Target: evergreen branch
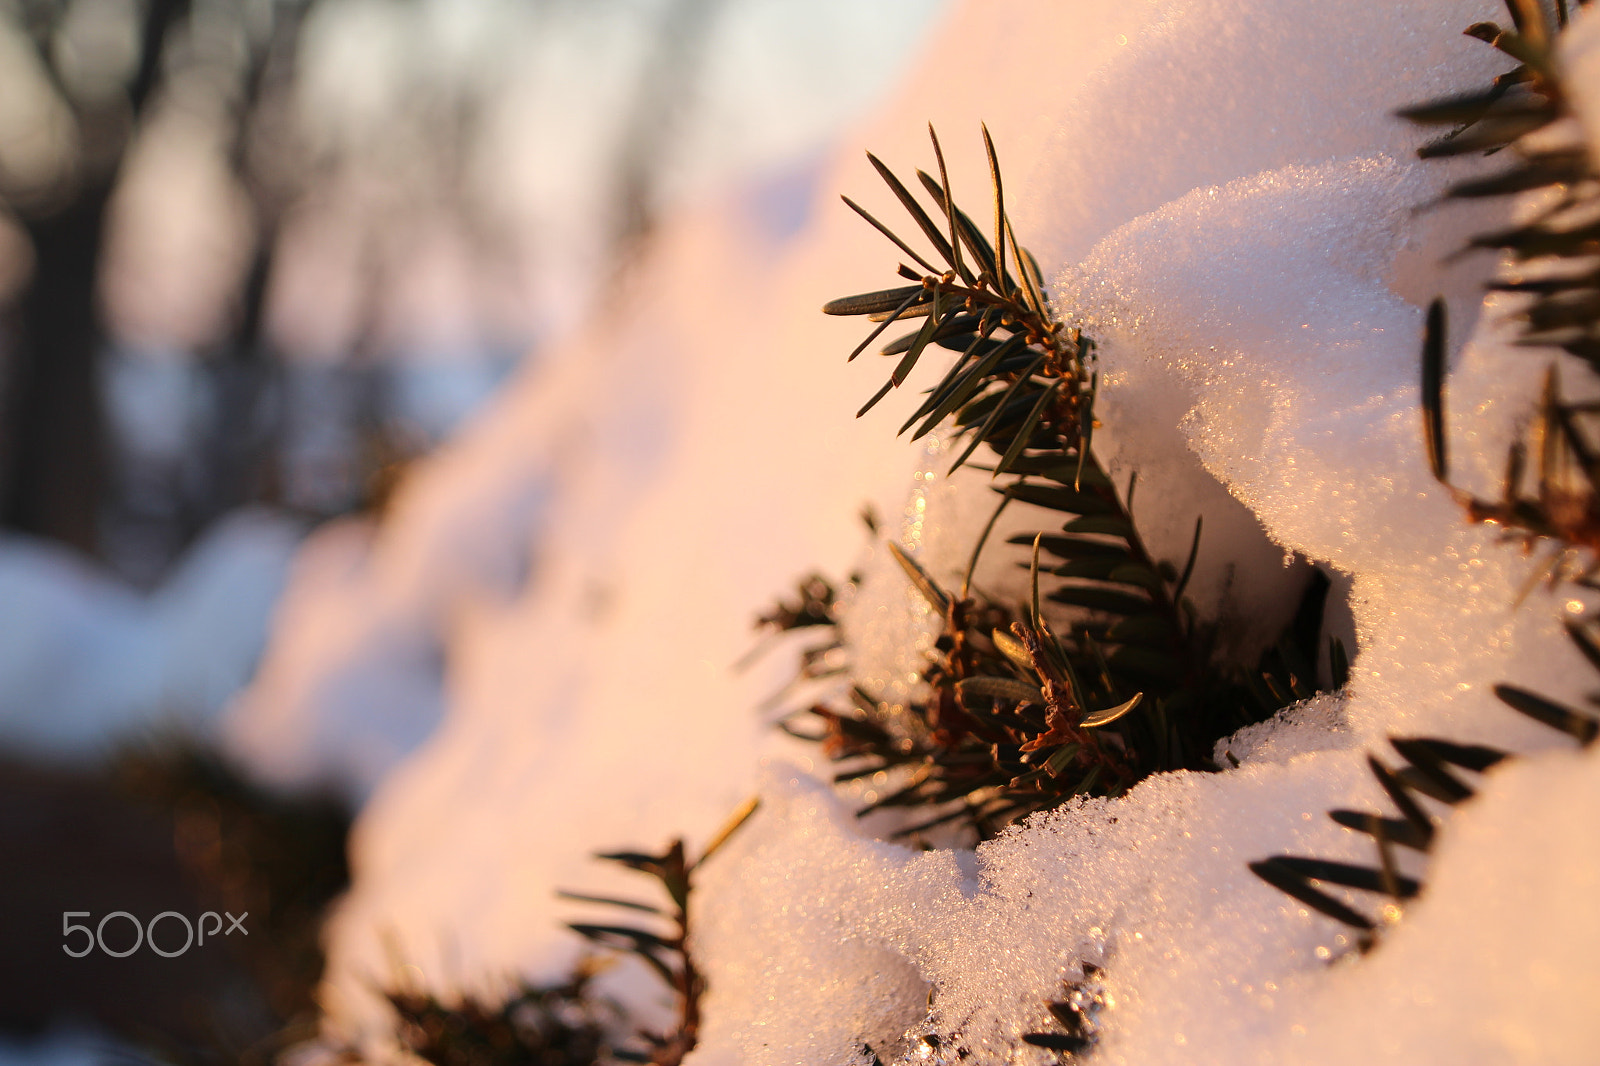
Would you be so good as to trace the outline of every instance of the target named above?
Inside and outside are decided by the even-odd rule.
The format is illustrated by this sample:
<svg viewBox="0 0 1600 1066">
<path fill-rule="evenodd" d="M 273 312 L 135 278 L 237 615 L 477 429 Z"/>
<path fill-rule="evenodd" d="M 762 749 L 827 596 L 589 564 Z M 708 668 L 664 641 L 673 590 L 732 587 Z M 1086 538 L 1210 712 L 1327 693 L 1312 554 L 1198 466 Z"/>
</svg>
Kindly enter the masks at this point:
<svg viewBox="0 0 1600 1066">
<path fill-rule="evenodd" d="M 1417 897 L 1423 889 L 1420 881 L 1397 874 L 1389 849 L 1392 843 L 1423 852 L 1430 851 L 1437 833 L 1435 823 L 1420 801 L 1422 794 L 1452 807 L 1475 795 L 1475 789 L 1447 771 L 1446 764 L 1481 773 L 1508 757 L 1503 752 L 1482 746 L 1468 746 L 1431 738 L 1391 738 L 1390 743 L 1407 764 L 1395 771 L 1370 755 L 1367 762 L 1376 780 L 1400 810 L 1401 818 L 1393 819 L 1370 813 L 1341 810 L 1328 812 L 1337 824 L 1372 836 L 1378 848 L 1379 866 L 1370 867 L 1313 858 L 1278 856 L 1248 864 L 1248 868 L 1260 878 L 1304 904 L 1358 932 L 1357 947 L 1365 952 L 1375 945 L 1381 925 L 1399 919 L 1399 904 Z M 1385 896 L 1394 902 L 1384 909 L 1384 922 L 1375 921 L 1315 886 L 1317 882 Z"/>
<path fill-rule="evenodd" d="M 666 934 L 625 924 L 568 923 L 568 927 L 598 946 L 634 956 L 656 973 L 674 994 L 679 1017 L 673 1031 L 661 1035 L 640 1029 L 634 1034 L 644 1047 L 616 1050 L 616 1058 L 659 1066 L 678 1066 L 697 1043 L 705 981 L 689 952 L 690 921 L 689 910 L 693 873 L 725 844 L 755 811 L 758 802 L 753 799 L 742 806 L 708 844 L 698 860 L 688 863 L 682 839 L 675 840 L 662 854 L 627 851 L 598 854 L 600 858 L 649 875 L 661 885 L 673 906 L 668 911 L 631 901 L 562 892 L 564 898 L 656 914 L 667 919 L 671 929 Z M 802 584 L 802 609 L 779 612 L 782 621 L 793 621 L 820 610 L 822 589 L 809 582 Z M 831 605 L 831 586 L 826 586 Z"/>
<path fill-rule="evenodd" d="M 1554 204 L 1529 222 L 1472 238 L 1468 248 L 1507 249 L 1520 261 L 1542 260 L 1537 277 L 1492 283 L 1490 289 L 1525 293 L 1532 299 L 1521 316 L 1520 347 L 1558 347 L 1600 373 L 1600 276 L 1591 259 L 1600 249 L 1600 226 L 1591 221 L 1600 205 L 1600 171 L 1582 144 L 1524 148 L 1528 136 L 1572 115 L 1570 96 L 1553 56 L 1556 35 L 1568 20 L 1563 4 L 1553 26 L 1540 5 L 1529 0 L 1507 0 L 1514 29 L 1481 22 L 1466 31 L 1520 62 L 1485 90 L 1405 108 L 1398 115 L 1423 125 L 1460 124 L 1456 130 L 1418 149 L 1422 158 L 1512 149 L 1523 161 L 1496 175 L 1454 184 L 1443 199 L 1473 199 L 1549 189 L 1559 193 Z M 1529 551 L 1550 545 L 1543 571 L 1552 583 L 1561 579 L 1591 582 L 1600 553 L 1600 470 L 1590 440 L 1600 429 L 1596 409 L 1563 401 L 1552 366 L 1532 429 L 1539 464 L 1532 494 L 1523 490 L 1527 446 L 1519 439 L 1509 450 L 1501 499 L 1483 499 L 1450 484 L 1444 417 L 1446 318 L 1443 300 L 1435 300 L 1429 309 L 1423 340 L 1422 395 L 1424 438 L 1432 474 L 1451 491 L 1473 522 L 1494 522 Z"/>
<path fill-rule="evenodd" d="M 825 313 L 923 320 L 918 328 L 880 348 L 901 360 L 861 414 L 903 383 L 934 344 L 960 353 L 901 428 L 919 438 L 948 419 L 964 444 L 951 467 L 954 471 L 985 445 L 998 457 L 989 467 L 1002 508 L 1014 498 L 1057 513 L 1061 530 L 1011 539 L 1034 547 L 1031 609 L 1016 612 L 972 593 L 971 575 L 995 522 L 993 516 L 974 547 L 960 592 L 947 591 L 909 555 L 891 542 L 890 552 L 944 626 L 923 676 L 930 695 L 892 713 L 857 684 L 850 707 L 814 706 L 807 711 L 822 733 L 784 727 L 821 742 L 843 781 L 895 770 L 902 780 L 865 809 L 932 808 L 907 834 L 959 819 L 986 838 L 1011 821 L 1080 793 L 1116 795 L 1149 773 L 1176 768 L 1210 769 L 1214 740 L 1314 692 L 1315 634 L 1326 582 L 1310 591 L 1312 646 L 1301 650 L 1285 640 L 1253 671 L 1215 662 L 1216 632 L 1182 599 L 1200 552 L 1199 522 L 1182 572 L 1151 554 L 1124 498 L 1091 450 L 1097 385 L 1093 342 L 1054 317 L 1036 260 L 1017 241 L 1006 211 L 999 161 L 991 138 L 983 131 L 995 206 L 992 244 L 954 200 L 938 139 L 930 128 L 939 177 L 918 170 L 918 183 L 934 204 L 931 212 L 874 156 L 868 158 L 948 269 L 936 272 L 885 224 L 856 209 L 928 273 L 899 269 L 914 285 L 849 296 L 827 303 Z M 1058 637 L 1039 610 L 1039 600 L 1066 609 L 1067 625 Z M 1007 253 L 1016 265 L 1015 279 L 1005 267 Z"/>
<path fill-rule="evenodd" d="M 438 1066 L 591 1066 L 614 1057 L 605 1034 L 618 1023 L 616 1006 L 594 995 L 588 986 L 595 970 L 581 964 L 573 978 L 560 986 L 536 986 L 523 983 L 500 1004 L 490 1004 L 470 996 L 450 1005 L 430 993 L 412 990 L 388 990 L 383 994 L 397 1017 L 396 1035 L 402 1049 L 417 1059 Z"/>
<path fill-rule="evenodd" d="M 1369 755 L 1368 768 L 1401 813 L 1399 819 L 1350 810 L 1330 810 L 1330 818 L 1339 825 L 1372 836 L 1379 851 L 1379 866 L 1371 867 L 1281 855 L 1249 864 L 1250 871 L 1299 901 L 1361 933 L 1357 943 L 1362 952 L 1372 948 L 1381 925 L 1314 886 L 1313 881 L 1389 896 L 1397 906 L 1386 910 L 1386 922 L 1399 918 L 1398 904 L 1421 894 L 1422 882 L 1396 874 L 1389 848 L 1398 845 L 1426 853 L 1432 850 L 1437 825 L 1420 800 L 1425 796 L 1449 807 L 1471 798 L 1477 790 L 1453 772 L 1451 768 L 1481 774 L 1513 756 L 1484 745 L 1465 745 L 1436 738 L 1390 738 L 1390 744 L 1405 762 L 1394 770 Z M 1600 718 L 1562 705 L 1531 692 L 1508 685 L 1496 685 L 1494 694 L 1511 709 L 1574 738 L 1581 748 L 1591 746 L 1600 735 Z M 1595 646 L 1594 622 L 1584 626 L 1568 626 L 1569 637 L 1599 671 L 1600 666 L 1587 652 Z"/>
</svg>

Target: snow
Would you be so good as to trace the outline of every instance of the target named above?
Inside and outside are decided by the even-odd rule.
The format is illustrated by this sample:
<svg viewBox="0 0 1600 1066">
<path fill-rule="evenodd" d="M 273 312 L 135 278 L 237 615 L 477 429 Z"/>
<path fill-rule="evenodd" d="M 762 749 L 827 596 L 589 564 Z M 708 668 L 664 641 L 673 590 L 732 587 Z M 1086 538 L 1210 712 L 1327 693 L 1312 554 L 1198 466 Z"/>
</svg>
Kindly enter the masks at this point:
<svg viewBox="0 0 1600 1066">
<path fill-rule="evenodd" d="M 246 692 L 239 696 L 222 721 L 222 744 L 247 750 L 251 769 L 260 778 L 286 788 L 339 787 L 358 801 L 395 761 L 424 740 L 438 719 L 441 696 L 437 647 L 424 628 L 409 624 L 404 611 L 390 609 L 383 625 L 371 625 L 359 609 L 373 529 L 369 520 L 345 519 L 325 525 L 310 535 L 293 563 L 288 591 L 275 612 L 274 627 L 280 635 Z M 313 701 L 336 712 L 310 716 L 303 709 Z"/>
<path fill-rule="evenodd" d="M 297 522 L 263 509 L 247 508 L 220 519 L 184 556 L 159 588 L 147 595 L 136 592 L 93 563 L 64 548 L 16 534 L 0 538 L 0 598 L 8 607 L 0 618 L 0 740 L 15 748 L 58 758 L 90 758 L 152 727 L 178 727 L 204 733 L 229 698 L 249 681 L 267 639 L 268 620 L 302 533 Z"/>
<path fill-rule="evenodd" d="M 1460 693 L 1474 692 L 1518 669 L 1504 654 L 1514 628 L 1536 637 L 1543 611 L 1510 611 L 1529 565 L 1496 542 L 1491 530 L 1462 523 L 1458 506 L 1431 478 L 1421 449 L 1416 380 L 1420 313 L 1396 293 L 1394 276 L 1373 271 L 1399 261 L 1410 206 L 1436 195 L 1438 174 L 1382 157 L 1284 169 L 1194 192 L 1109 234 L 1064 280 L 1062 303 L 1078 310 L 1109 368 L 1102 418 L 1137 456 L 1173 424 L 1196 456 L 1262 521 L 1278 543 L 1351 574 L 1361 653 L 1355 672 L 1350 725 L 1363 735 L 1457 724 L 1440 709 L 1456 696 L 1438 691 L 1441 679 L 1454 678 Z M 1487 303 L 1482 333 L 1463 350 L 1451 388 L 1452 434 L 1463 439 L 1471 426 L 1485 467 L 1499 463 L 1512 426 L 1527 409 L 1537 377 L 1526 354 L 1505 348 L 1504 300 Z M 1176 410 L 1177 418 L 1149 428 L 1136 415 L 1152 403 Z M 1162 499 L 1161 483 L 1142 473 L 1148 498 Z M 1465 239 L 1459 231 L 1438 242 L 1440 255 Z M 1486 489 L 1496 475 L 1483 468 L 1475 479 Z"/>
<path fill-rule="evenodd" d="M 1292 1061 L 1301 1046 L 1316 1048 L 1330 1060 L 1366 1057 L 1395 1062 L 1441 1061 L 1579 1063 L 1591 1060 L 1600 1028 L 1593 1011 L 1594 965 L 1600 934 L 1592 908 L 1582 906 L 1600 879 L 1596 851 L 1582 834 L 1600 808 L 1600 762 L 1593 753 L 1559 752 L 1508 767 L 1490 777 L 1482 794 L 1452 822 L 1429 868 L 1427 898 L 1391 931 L 1381 950 L 1358 964 L 1296 979 L 1313 994 L 1296 1027 L 1278 1035 L 1279 1061 Z M 1365 1020 L 1360 1033 L 1348 1024 L 1353 1016 Z"/>
<path fill-rule="evenodd" d="M 1079 801 L 978 848 L 976 877 L 955 851 L 916 852 L 863 838 L 847 808 L 803 775 L 771 775 L 765 785 L 766 808 L 702 881 L 704 912 L 718 917 L 700 946 L 714 976 L 699 1063 L 845 1061 L 840 1049 L 864 1040 L 882 1055 L 907 1033 L 941 1032 L 945 1049 L 969 1048 L 979 1062 L 1005 1062 L 1019 1032 L 1050 1029 L 1042 1002 L 1085 962 L 1108 966 L 1109 1025 L 1095 1062 L 1587 1062 L 1600 1026 L 1593 1017 L 1591 968 L 1599 927 L 1582 905 L 1600 873 L 1594 849 L 1575 843 L 1600 802 L 1600 759 L 1560 751 L 1498 772 L 1453 822 L 1429 869 L 1427 899 L 1406 914 L 1371 956 L 1356 958 L 1343 928 L 1308 913 L 1251 876 L 1243 864 L 1272 850 L 1371 860 L 1360 848 L 1341 847 L 1319 812 L 1331 803 L 1372 803 L 1370 779 L 1348 759 L 1297 760 L 1220 775 L 1162 774 L 1120 801 Z M 924 1026 L 922 1005 L 929 984 L 937 988 L 932 1025 Z M 1278 812 L 1277 824 L 1262 824 L 1262 810 Z"/>
<path fill-rule="evenodd" d="M 1499 705 L 1488 686 L 1504 680 L 1577 701 L 1592 679 L 1559 627 L 1593 606 L 1566 587 L 1519 596 L 1536 562 L 1465 517 L 1423 461 L 1416 383 L 1423 306 L 1437 292 L 1452 298 L 1451 430 L 1463 484 L 1489 485 L 1545 362 L 1507 344 L 1513 303 L 1476 297 L 1491 260 L 1438 265 L 1468 232 L 1495 224 L 1497 209 L 1416 211 L 1462 168 L 1411 161 L 1418 135 L 1388 116 L 1394 106 L 1479 84 L 1498 65 L 1459 32 L 1490 4 L 1026 3 L 960 5 L 899 93 L 820 176 L 818 193 L 872 188 L 858 148 L 869 145 L 899 170 L 929 154 L 916 142 L 929 115 L 942 131 L 957 193 L 977 202 L 985 183 L 974 131 L 984 116 L 999 146 L 1019 234 L 1042 253 L 1062 305 L 1101 343 L 1103 454 L 1118 481 L 1140 471 L 1138 517 L 1169 556 L 1186 546 L 1196 510 L 1208 517 L 1201 602 L 1240 624 L 1280 617 L 1304 573 L 1279 564 L 1298 551 L 1347 581 L 1358 650 L 1350 687 L 1223 742 L 1242 765 L 1226 774 L 1159 774 L 1117 800 L 1084 800 L 1035 816 L 976 849 L 917 852 L 875 837 L 827 783 L 819 752 L 776 735 L 753 709 L 787 677 L 793 658 L 774 652 L 744 675 L 726 668 L 750 645 L 749 622 L 802 573 L 867 570 L 846 621 L 863 668 L 885 680 L 914 668 L 919 611 L 882 549 L 866 548 L 854 514 L 865 501 L 941 575 L 959 567 L 991 504 L 981 476 L 934 482 L 944 446 L 908 447 L 891 436 L 910 394 L 852 421 L 883 367 L 842 364 L 855 332 L 815 313 L 825 298 L 883 286 L 892 252 L 845 211 L 818 207 L 798 233 L 763 225 L 739 199 L 677 216 L 606 315 L 545 366 L 527 371 L 484 419 L 414 477 L 378 531 L 331 531 L 305 555 L 291 600 L 304 608 L 231 722 L 240 752 L 278 760 L 273 714 L 315 729 L 383 731 L 381 692 L 438 701 L 444 720 L 418 752 L 377 781 L 354 838 L 355 882 L 330 928 L 327 1034 L 383 1057 L 386 1020 L 371 991 L 399 966 L 445 993 L 492 987 L 509 972 L 554 979 L 580 951 L 559 923 L 587 916 L 554 889 L 638 894 L 630 878 L 585 858 L 607 848 L 704 841 L 752 791 L 763 807 L 698 876 L 694 951 L 710 985 L 695 1065 L 866 1062 L 865 1044 L 886 1060 L 1048 1063 L 1054 1055 L 1018 1044 L 1086 963 L 1101 967 L 1109 999 L 1096 1063 L 1579 1062 L 1594 1045 L 1597 759 Z M 1371 841 L 1326 819 L 1328 808 L 1388 809 L 1363 759 L 1390 735 L 1433 734 L 1525 752 L 1449 818 L 1419 901 L 1394 914 L 1376 951 L 1357 958 L 1347 931 L 1254 878 L 1245 863 L 1281 852 L 1371 863 Z M 603 978 L 614 993 L 661 1019 L 661 992 L 623 966 Z M 432 655 L 436 673 L 406 681 Z"/>
<path fill-rule="evenodd" d="M 0 1064 L 7 1066 L 96 1066 L 110 1059 L 137 1054 L 137 1050 L 101 1033 L 75 1026 L 62 1025 L 41 1036 L 26 1040 L 0 1039 Z"/>
</svg>

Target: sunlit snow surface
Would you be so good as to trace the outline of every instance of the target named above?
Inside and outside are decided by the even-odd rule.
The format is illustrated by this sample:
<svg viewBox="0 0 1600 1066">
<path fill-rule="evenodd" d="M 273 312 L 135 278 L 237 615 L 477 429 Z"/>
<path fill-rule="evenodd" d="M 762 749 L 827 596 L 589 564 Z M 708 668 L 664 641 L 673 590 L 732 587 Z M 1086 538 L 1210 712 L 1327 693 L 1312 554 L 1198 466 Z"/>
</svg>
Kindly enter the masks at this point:
<svg viewBox="0 0 1600 1066">
<path fill-rule="evenodd" d="M 871 838 L 806 750 L 775 738 L 753 709 L 793 665 L 775 654 L 748 675 L 730 674 L 754 616 L 805 571 L 845 574 L 864 552 L 854 513 L 867 500 L 938 569 L 962 558 L 986 507 L 981 479 L 933 488 L 923 474 L 945 463 L 892 439 L 898 408 L 851 419 L 886 367 L 841 364 L 854 331 L 815 314 L 824 298 L 885 285 L 893 252 L 838 209 L 783 246 L 760 246 L 738 205 L 671 226 L 625 300 L 554 367 L 527 379 L 480 426 L 409 485 L 370 562 L 444 650 L 449 713 L 429 745 L 382 784 L 357 828 L 355 884 L 332 929 L 329 1032 L 383 1042 L 370 986 L 405 975 L 444 990 L 493 988 L 514 972 L 554 978 L 579 951 L 560 923 L 584 912 L 552 898 L 555 887 L 636 895 L 640 887 L 584 858 L 597 849 L 704 840 L 751 790 L 764 807 L 700 875 L 695 950 L 711 985 L 695 1064 L 829 1064 L 919 1055 L 918 1035 L 935 1032 L 950 1062 L 1052 1062 L 1053 1054 L 1018 1044 L 1085 962 L 1103 967 L 1109 1003 L 1094 1061 L 1108 1063 L 1586 1062 L 1597 1046 L 1600 764 L 1498 704 L 1487 686 L 1505 680 L 1573 701 L 1594 685 L 1558 627 L 1580 604 L 1539 590 L 1512 608 L 1533 563 L 1464 519 L 1423 462 L 1415 382 L 1423 303 L 1446 292 L 1463 337 L 1449 398 L 1460 479 L 1486 492 L 1545 360 L 1506 346 L 1505 306 L 1476 307 L 1486 260 L 1445 273 L 1437 262 L 1496 209 L 1412 213 L 1459 171 L 1410 161 L 1418 135 L 1387 115 L 1394 106 L 1474 86 L 1504 66 L 1459 30 L 1497 10 L 1475 4 L 982 4 L 959 10 L 897 102 L 853 137 L 901 168 L 928 158 L 916 137 L 930 115 L 943 130 L 957 191 L 982 204 L 976 120 L 986 117 L 1000 147 L 1019 234 L 1044 253 L 1061 305 L 1102 344 L 1104 453 L 1117 477 L 1141 470 L 1137 518 L 1175 553 L 1206 503 L 1201 465 L 1256 514 L 1278 546 L 1252 547 L 1241 522 L 1207 539 L 1206 552 L 1268 560 L 1296 550 L 1350 577 L 1359 648 L 1350 689 L 1227 742 L 1243 765 L 1225 774 L 1162 774 L 1118 800 L 1083 801 L 1033 818 L 973 852 L 911 850 Z M 1427 874 L 1429 887 L 1369 957 L 1355 958 L 1342 929 L 1258 881 L 1244 864 L 1280 852 L 1371 862 L 1370 843 L 1325 818 L 1329 807 L 1386 808 L 1363 759 L 1392 733 L 1489 742 L 1527 753 L 1450 820 Z M 1206 595 L 1242 618 L 1283 609 L 1274 580 L 1223 582 Z M 873 552 L 857 616 L 914 612 Z M 822 183 L 856 195 L 874 181 L 852 147 Z M 537 485 L 538 516 L 502 531 L 483 524 Z M 662 1011 L 664 997 L 624 967 L 612 976 L 619 994 Z M 859 653 L 886 669 L 915 667 L 876 647 L 889 623 Z"/>
</svg>

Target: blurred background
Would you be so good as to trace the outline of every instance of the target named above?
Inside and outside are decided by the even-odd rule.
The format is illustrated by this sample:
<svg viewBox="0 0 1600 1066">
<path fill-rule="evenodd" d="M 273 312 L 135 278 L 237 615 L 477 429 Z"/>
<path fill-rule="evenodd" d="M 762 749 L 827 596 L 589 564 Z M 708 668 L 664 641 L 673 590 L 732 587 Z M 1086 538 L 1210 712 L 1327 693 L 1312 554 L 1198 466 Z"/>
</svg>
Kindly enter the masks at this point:
<svg viewBox="0 0 1600 1066">
<path fill-rule="evenodd" d="M 312 1013 L 320 913 L 342 886 L 349 798 L 269 793 L 210 749 L 206 725 L 251 677 L 298 542 L 317 525 L 348 514 L 378 515 L 405 465 L 440 445 L 543 349 L 597 317 L 665 214 L 707 197 L 746 196 L 775 231 L 797 231 L 815 201 L 814 177 L 834 133 L 890 88 L 943 0 L 344 0 L 0 0 L 0 872 L 0 1061 L 68 1060 L 104 1037 L 170 1061 L 232 1061 L 267 1054 L 287 1025 Z M 151 915 L 182 900 L 185 913 L 232 905 L 276 932 L 222 954 L 117 966 L 63 955 L 59 912 L 68 907 Z"/>
</svg>

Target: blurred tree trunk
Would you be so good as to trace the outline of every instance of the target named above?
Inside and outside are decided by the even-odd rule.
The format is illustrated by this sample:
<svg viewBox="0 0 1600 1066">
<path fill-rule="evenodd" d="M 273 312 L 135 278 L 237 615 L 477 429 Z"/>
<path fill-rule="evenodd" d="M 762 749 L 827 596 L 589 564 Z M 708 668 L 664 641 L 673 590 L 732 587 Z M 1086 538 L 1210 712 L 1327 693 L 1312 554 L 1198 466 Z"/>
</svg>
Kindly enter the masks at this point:
<svg viewBox="0 0 1600 1066">
<path fill-rule="evenodd" d="M 35 257 L 32 281 L 16 309 L 5 382 L 3 421 L 0 425 L 0 522 L 10 528 L 61 541 L 91 553 L 97 553 L 99 508 L 106 477 L 106 435 L 97 375 L 97 355 L 103 336 L 96 294 L 103 226 L 112 187 L 109 176 L 82 186 L 71 202 L 50 214 L 25 221 Z"/>
<path fill-rule="evenodd" d="M 160 80 L 166 38 L 171 27 L 188 13 L 188 0 L 151 0 L 144 7 L 139 29 L 139 55 L 121 102 L 76 100 L 61 72 L 53 38 L 68 5 L 41 3 L 23 8 L 21 24 L 30 37 L 51 87 L 73 114 L 80 144 L 73 172 L 61 174 L 47 205 L 18 211 L 34 253 L 32 278 L 13 313 L 0 407 L 0 525 L 63 542 L 98 556 L 101 509 L 108 476 L 107 435 L 98 374 L 99 350 L 105 336 L 99 305 L 99 272 L 108 207 L 128 144 Z"/>
</svg>

